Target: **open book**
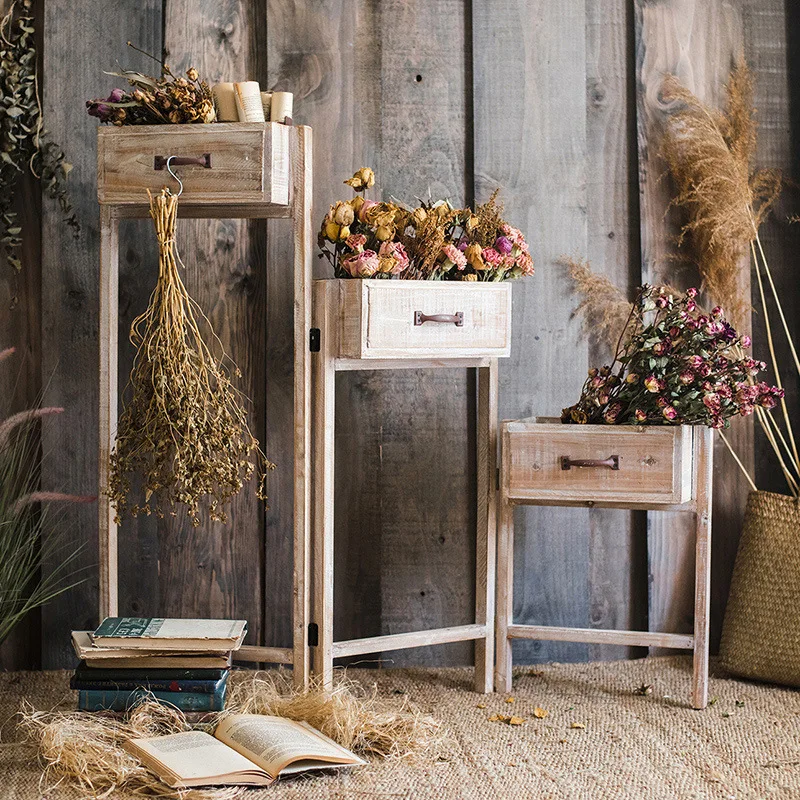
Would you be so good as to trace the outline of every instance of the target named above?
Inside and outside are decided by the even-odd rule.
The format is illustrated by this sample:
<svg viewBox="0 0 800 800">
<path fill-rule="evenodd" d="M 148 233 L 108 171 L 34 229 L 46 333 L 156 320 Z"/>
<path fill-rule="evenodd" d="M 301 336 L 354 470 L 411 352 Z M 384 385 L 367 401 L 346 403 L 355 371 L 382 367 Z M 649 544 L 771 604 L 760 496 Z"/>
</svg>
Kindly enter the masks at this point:
<svg viewBox="0 0 800 800">
<path fill-rule="evenodd" d="M 305 723 L 274 716 L 233 714 L 223 720 L 212 734 L 196 731 L 145 739 L 132 739 L 125 743 L 125 749 L 138 757 L 167 784 L 175 789 L 217 785 L 268 785 L 279 777 L 310 770 L 365 764 L 366 762 Z"/>
</svg>

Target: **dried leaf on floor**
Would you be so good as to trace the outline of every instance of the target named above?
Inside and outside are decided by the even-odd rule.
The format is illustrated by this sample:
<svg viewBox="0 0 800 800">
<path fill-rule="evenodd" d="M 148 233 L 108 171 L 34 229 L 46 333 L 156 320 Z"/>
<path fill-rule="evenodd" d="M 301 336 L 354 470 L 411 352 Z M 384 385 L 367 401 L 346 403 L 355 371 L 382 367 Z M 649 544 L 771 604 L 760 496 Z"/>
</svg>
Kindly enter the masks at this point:
<svg viewBox="0 0 800 800">
<path fill-rule="evenodd" d="M 543 719 L 547 717 L 549 713 L 549 711 L 540 707 L 536 707 L 533 712 L 533 716 L 539 719 Z"/>
<path fill-rule="evenodd" d="M 484 709 L 486 708 L 486 704 L 484 703 L 479 703 L 475 706 L 479 709 Z"/>
<path fill-rule="evenodd" d="M 634 695 L 645 696 L 653 694 L 653 684 L 643 684 L 634 690 Z"/>
<path fill-rule="evenodd" d="M 513 697 L 509 697 L 505 699 L 505 702 L 510 704 L 515 702 L 515 698 Z"/>
<path fill-rule="evenodd" d="M 525 722 L 524 718 L 517 716 L 511 716 L 500 714 L 493 714 L 487 720 L 491 722 L 501 722 L 511 726 L 520 726 Z"/>
<path fill-rule="evenodd" d="M 583 723 L 578 722 L 574 722 L 569 726 L 573 729 L 585 729 L 586 727 L 587 726 Z"/>
</svg>

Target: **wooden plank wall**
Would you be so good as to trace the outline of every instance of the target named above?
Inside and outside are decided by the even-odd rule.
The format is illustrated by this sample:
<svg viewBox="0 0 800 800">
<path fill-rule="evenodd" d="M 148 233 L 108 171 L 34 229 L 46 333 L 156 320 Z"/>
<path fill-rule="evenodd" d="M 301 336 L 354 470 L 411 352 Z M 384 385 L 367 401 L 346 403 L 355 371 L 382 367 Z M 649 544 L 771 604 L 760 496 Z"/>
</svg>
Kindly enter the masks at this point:
<svg viewBox="0 0 800 800">
<path fill-rule="evenodd" d="M 114 85 L 101 73 L 117 62 L 148 72 L 156 65 L 125 47 L 126 39 L 165 57 L 176 71 L 193 64 L 211 80 L 252 77 L 273 88 L 295 91 L 297 121 L 314 126 L 315 210 L 319 218 L 334 199 L 349 196 L 341 181 L 363 164 L 377 169 L 375 196 L 412 200 L 430 191 L 458 203 L 483 200 L 500 186 L 509 220 L 527 232 L 537 266 L 536 278 L 515 284 L 513 352 L 500 371 L 500 416 L 554 415 L 576 398 L 588 366 L 606 361 L 609 353 L 583 335 L 568 277 L 554 261 L 562 254 L 588 257 L 597 269 L 628 288 L 670 269 L 663 257 L 673 221 L 663 218 L 665 183 L 653 158 L 660 71 L 673 70 L 711 98 L 718 98 L 731 56 L 741 40 L 758 78 L 762 164 L 796 171 L 789 137 L 800 121 L 789 90 L 800 69 L 786 30 L 799 30 L 798 13 L 782 0 L 481 0 L 364 0 L 297 3 L 287 0 L 119 1 L 112 12 L 99 1 L 41 0 L 44 105 L 48 128 L 68 147 L 74 197 L 85 231 L 76 243 L 54 207 L 29 188 L 20 195 L 29 234 L 18 307 L 0 316 L 0 345 L 17 344 L 28 357 L 12 405 L 29 404 L 44 384 L 46 401 L 67 407 L 63 424 L 44 427 L 44 485 L 81 492 L 96 492 L 96 412 L 98 212 L 95 196 L 95 122 L 86 116 L 83 102 Z M 469 622 L 474 604 L 474 376 L 464 371 L 382 373 L 341 374 L 337 384 L 336 637 L 347 638 Z M 125 523 L 120 533 L 121 611 L 130 614 L 241 615 L 250 621 L 251 639 L 288 647 L 291 641 L 291 336 L 290 225 L 224 221 L 181 223 L 179 231 L 188 284 L 245 374 L 243 387 L 254 400 L 250 420 L 279 468 L 270 481 L 271 507 L 264 513 L 248 496 L 237 500 L 232 524 L 192 529 L 182 521 Z M 531 509 L 518 512 L 516 618 L 529 623 L 687 629 L 691 562 L 684 533 L 627 512 Z M 0 652 L 5 667 L 71 665 L 68 630 L 95 622 L 97 578 L 92 578 L 47 609 Z M 121 381 L 131 365 L 126 327 L 146 302 L 156 267 L 149 222 L 123 224 L 120 296 Z M 714 614 L 718 631 L 737 536 L 736 513 L 744 493 L 732 468 L 722 471 L 739 497 L 716 496 Z M 792 189 L 766 230 L 766 243 L 792 311 L 799 306 L 790 268 L 798 234 L 785 220 L 798 205 Z M 519 662 L 637 656 L 619 647 L 519 642 Z M 383 663 L 429 665 L 467 663 L 472 647 L 457 645 L 376 655 Z M 95 511 L 84 507 L 67 512 L 75 540 L 86 543 L 85 565 L 97 562 Z M 755 461 L 761 482 L 771 486 L 771 461 L 759 443 Z M 0 302 L 8 309 L 13 284 L 7 270 L 0 277 Z M 0 375 L 0 388 L 9 396 L 8 375 Z"/>
</svg>

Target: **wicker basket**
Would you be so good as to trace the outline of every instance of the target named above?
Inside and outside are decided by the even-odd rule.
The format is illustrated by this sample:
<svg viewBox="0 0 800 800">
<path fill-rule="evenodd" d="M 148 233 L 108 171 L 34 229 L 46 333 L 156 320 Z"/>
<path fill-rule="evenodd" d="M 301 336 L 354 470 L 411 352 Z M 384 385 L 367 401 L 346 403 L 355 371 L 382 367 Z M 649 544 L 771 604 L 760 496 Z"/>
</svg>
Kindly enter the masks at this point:
<svg viewBox="0 0 800 800">
<path fill-rule="evenodd" d="M 784 495 L 758 491 L 749 495 L 723 628 L 720 655 L 721 666 L 738 676 L 793 686 L 800 686 L 800 507 L 796 501 Z"/>
</svg>

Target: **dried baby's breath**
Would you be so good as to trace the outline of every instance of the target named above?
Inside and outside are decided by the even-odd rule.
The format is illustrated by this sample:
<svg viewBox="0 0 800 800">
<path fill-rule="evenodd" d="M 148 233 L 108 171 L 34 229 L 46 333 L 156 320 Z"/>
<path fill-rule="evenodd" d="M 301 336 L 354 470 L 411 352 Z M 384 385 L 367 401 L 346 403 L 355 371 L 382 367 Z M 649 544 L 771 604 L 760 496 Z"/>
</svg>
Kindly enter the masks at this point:
<svg viewBox="0 0 800 800">
<path fill-rule="evenodd" d="M 200 525 L 200 502 L 207 498 L 210 519 L 226 522 L 225 506 L 259 470 L 257 496 L 265 500 L 265 470 L 274 466 L 265 458 L 248 427 L 242 394 L 232 385 L 231 376 L 242 376 L 237 367 L 228 359 L 205 314 L 187 292 L 179 272 L 180 261 L 175 246 L 177 197 L 165 189 L 150 198 L 150 212 L 154 221 L 160 252 L 158 281 L 147 310 L 132 323 L 130 339 L 138 349 L 130 379 L 131 397 L 120 416 L 115 447 L 110 459 L 109 494 L 119 521 L 128 513 L 176 514 L 176 504 L 184 505 L 194 526 Z M 128 501 L 132 475 L 141 475 L 144 504 L 130 506 Z"/>
</svg>

